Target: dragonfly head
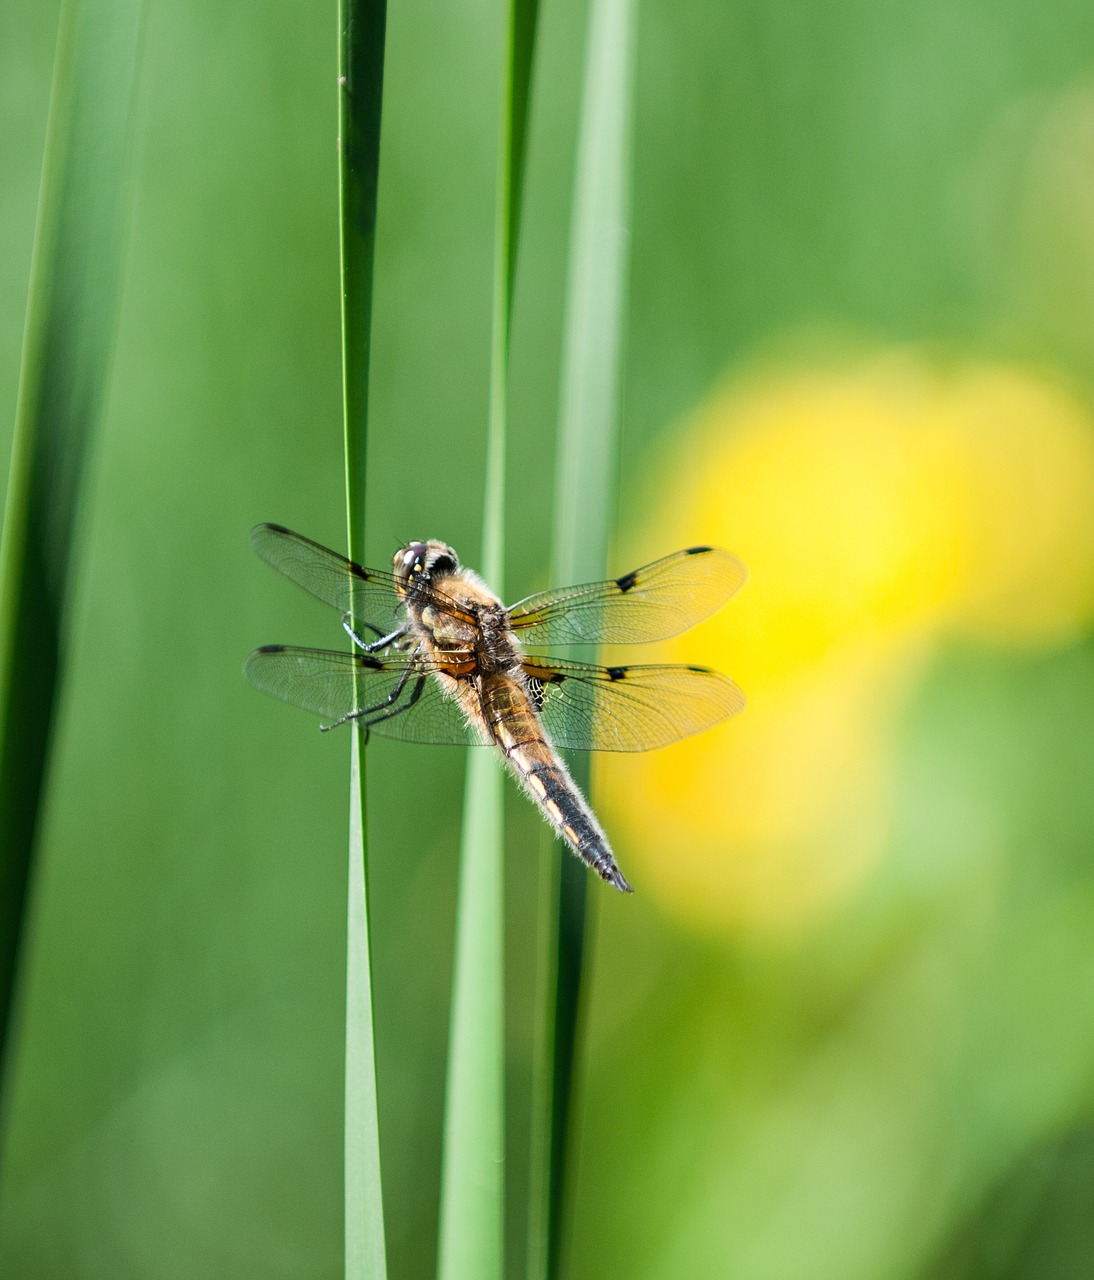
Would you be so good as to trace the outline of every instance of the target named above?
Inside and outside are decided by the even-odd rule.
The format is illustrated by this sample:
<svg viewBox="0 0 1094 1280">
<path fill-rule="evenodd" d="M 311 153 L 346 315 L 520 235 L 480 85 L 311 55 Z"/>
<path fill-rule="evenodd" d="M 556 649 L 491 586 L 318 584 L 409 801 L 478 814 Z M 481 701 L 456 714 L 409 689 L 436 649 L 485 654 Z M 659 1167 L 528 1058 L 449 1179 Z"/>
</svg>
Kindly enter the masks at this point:
<svg viewBox="0 0 1094 1280">
<path fill-rule="evenodd" d="M 393 559 L 394 574 L 398 588 L 404 593 L 413 585 L 420 585 L 458 571 L 460 567 L 457 555 L 451 547 L 436 539 L 423 542 L 412 542 L 396 553 Z"/>
</svg>

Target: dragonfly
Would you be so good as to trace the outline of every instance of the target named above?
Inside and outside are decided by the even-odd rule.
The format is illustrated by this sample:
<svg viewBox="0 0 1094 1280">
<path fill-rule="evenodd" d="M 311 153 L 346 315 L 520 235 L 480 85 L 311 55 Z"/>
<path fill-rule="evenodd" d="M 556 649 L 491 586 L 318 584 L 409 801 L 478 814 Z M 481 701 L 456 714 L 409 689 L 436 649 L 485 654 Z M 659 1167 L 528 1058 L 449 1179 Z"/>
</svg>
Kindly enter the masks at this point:
<svg viewBox="0 0 1094 1280">
<path fill-rule="evenodd" d="M 554 830 L 580 859 L 620 892 L 633 892 L 617 863 L 606 834 L 560 756 L 559 749 L 633 752 L 663 747 L 711 727 L 741 711 L 746 703 L 740 688 L 724 674 L 702 666 L 678 664 L 605 666 L 535 655 L 525 650 L 569 645 L 626 644 L 656 641 L 675 636 L 718 611 L 746 580 L 747 570 L 732 553 L 712 546 L 693 546 L 611 580 L 534 593 L 507 608 L 474 571 L 461 565 L 454 549 L 439 540 L 413 541 L 394 554 L 391 571 L 367 568 L 279 524 L 263 523 L 251 530 L 250 545 L 264 561 L 339 613 L 354 650 L 335 651 L 280 645 L 259 647 L 246 658 L 244 675 L 256 689 L 319 716 L 325 731 L 354 721 L 368 732 L 413 743 L 486 745 L 498 754 Z"/>
</svg>

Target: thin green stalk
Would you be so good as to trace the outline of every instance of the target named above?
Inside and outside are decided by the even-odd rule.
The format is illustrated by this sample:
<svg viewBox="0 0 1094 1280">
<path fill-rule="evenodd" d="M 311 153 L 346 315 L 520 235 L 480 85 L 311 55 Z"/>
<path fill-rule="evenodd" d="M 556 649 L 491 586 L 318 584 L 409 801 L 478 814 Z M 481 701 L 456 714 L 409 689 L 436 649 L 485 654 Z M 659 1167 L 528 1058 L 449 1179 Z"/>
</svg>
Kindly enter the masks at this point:
<svg viewBox="0 0 1094 1280">
<path fill-rule="evenodd" d="M 362 560 L 365 520 L 366 457 L 372 309 L 386 10 L 386 0 L 339 0 L 339 108 L 343 387 L 348 534 L 351 558 Z M 345 1102 L 345 1274 L 348 1280 L 383 1280 L 386 1274 L 368 908 L 366 796 L 362 730 L 355 724 L 352 729 L 349 861 L 348 865 Z"/>
<path fill-rule="evenodd" d="M 0 1066 L 7 1077 L 14 994 L 58 692 L 66 658 L 64 627 L 75 531 L 87 453 L 107 387 L 120 295 L 128 197 L 127 182 L 144 0 L 68 0 L 62 10 L 25 334 L 18 403 L 0 558 Z"/>
<path fill-rule="evenodd" d="M 554 526 L 553 578 L 562 584 L 591 581 L 604 577 L 618 481 L 620 393 L 627 273 L 627 229 L 630 207 L 630 135 L 634 24 L 631 0 L 594 0 L 590 17 L 571 230 L 571 247 L 564 343 Z M 585 908 L 590 879 L 586 869 L 555 843 L 550 860 L 543 909 L 539 1031 L 533 1083 L 528 1280 L 554 1280 L 561 1272 L 564 1245 L 569 1139 L 581 1024 L 583 966 L 591 920 Z M 579 786 L 589 787 L 589 762 L 586 756 L 571 762 Z"/>
<path fill-rule="evenodd" d="M 471 750 L 468 766 L 459 879 L 450 1043 L 447 1079 L 438 1262 L 440 1280 L 502 1280 L 504 1259 L 504 1067 L 503 869 L 502 858 L 503 798 L 501 769 L 486 752 Z M 528 103 L 538 3 L 534 0 L 510 0 L 496 209 L 490 392 L 481 566 L 485 579 L 500 592 L 504 555 L 504 491 L 511 308 Z"/>
<path fill-rule="evenodd" d="M 502 903 L 502 795 L 500 771 L 483 751 L 469 759 L 462 836 L 450 1039 L 446 1093 L 438 1266 L 439 1280 L 500 1280 L 503 1273 L 504 1190 L 503 1186 L 504 1122 Z"/>
</svg>

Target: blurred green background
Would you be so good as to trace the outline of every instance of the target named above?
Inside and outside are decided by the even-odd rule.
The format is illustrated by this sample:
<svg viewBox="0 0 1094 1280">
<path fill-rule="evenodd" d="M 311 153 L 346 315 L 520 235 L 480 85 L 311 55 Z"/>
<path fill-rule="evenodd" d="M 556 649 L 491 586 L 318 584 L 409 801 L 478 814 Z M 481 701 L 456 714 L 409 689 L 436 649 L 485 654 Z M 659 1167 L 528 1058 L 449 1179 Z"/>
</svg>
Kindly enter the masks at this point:
<svg viewBox="0 0 1094 1280">
<path fill-rule="evenodd" d="M 269 518 L 343 547 L 335 130 L 335 12 L 331 4 L 151 3 L 145 32 L 130 241 L 113 379 L 83 509 L 71 641 L 32 916 L 10 1125 L 0 1176 L 0 1275 L 16 1277 L 332 1277 L 341 1273 L 341 1059 L 348 742 L 246 688 L 239 664 L 256 643 L 339 644 L 336 618 L 264 569 L 246 547 L 250 525 Z M 893 704 L 869 744 L 881 781 L 849 778 L 843 824 L 798 842 L 822 872 L 838 843 L 872 842 L 853 874 L 788 916 L 698 913 L 641 849 L 645 790 L 623 790 L 636 815 L 616 844 L 623 869 L 651 867 L 633 900 L 590 886 L 598 914 L 572 1255 L 574 1277 L 1058 1278 L 1094 1275 L 1094 655 L 1088 637 L 1093 548 L 1085 505 L 1089 426 L 1082 407 L 1062 464 L 1039 471 L 1039 510 L 1074 509 L 1074 520 L 998 597 L 1019 609 L 1063 563 L 1061 624 L 1014 647 L 920 619 L 879 694 Z M 1094 391 L 1094 9 L 1071 0 L 850 3 L 687 0 L 640 6 L 620 545 L 655 556 L 671 536 L 724 541 L 753 564 L 742 606 L 744 655 L 788 648 L 762 559 L 781 529 L 785 561 L 814 545 L 876 549 L 884 582 L 941 572 L 884 556 L 888 541 L 846 521 L 846 493 L 811 495 L 812 526 L 786 511 L 762 540 L 731 467 L 718 527 L 703 533 L 673 504 L 722 421 L 732 462 L 734 411 L 697 413 L 716 391 L 803 368 L 840 377 L 849 359 L 902 349 L 928 380 L 975 360 L 1026 371 L 1084 407 Z M 480 534 L 501 7 L 415 2 L 391 6 L 381 175 L 368 520 L 370 559 L 382 565 L 409 538 L 443 536 L 473 562 Z M 371 868 L 385 1195 L 391 1275 L 409 1280 L 432 1272 L 462 753 L 379 742 L 369 748 Z M 514 332 L 508 598 L 545 586 L 569 207 L 586 5 L 543 3 Z M 12 421 L 58 6 L 0 3 L 0 423 Z M 543 854 L 538 820 L 519 798 L 510 803 L 511 1275 L 520 1271 L 535 882 Z M 719 743 L 764 722 L 763 674 L 735 664 L 733 604 L 711 658 L 741 679 L 754 704 Z M 801 458 L 774 430 L 745 471 L 775 503 Z M 695 836 L 732 862 L 717 785 Z M 787 681 L 823 670 L 786 657 Z M 1021 535 L 1027 494 L 1008 492 Z M 1022 440 L 1037 454 L 1037 412 Z"/>
</svg>

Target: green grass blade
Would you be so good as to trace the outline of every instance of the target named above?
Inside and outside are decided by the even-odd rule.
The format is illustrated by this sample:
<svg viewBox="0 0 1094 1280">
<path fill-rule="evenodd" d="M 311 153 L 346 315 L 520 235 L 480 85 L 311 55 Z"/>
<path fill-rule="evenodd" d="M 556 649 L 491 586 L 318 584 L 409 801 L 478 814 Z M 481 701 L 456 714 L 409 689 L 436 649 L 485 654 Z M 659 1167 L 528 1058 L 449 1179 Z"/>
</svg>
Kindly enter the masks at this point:
<svg viewBox="0 0 1094 1280">
<path fill-rule="evenodd" d="M 127 182 L 143 0 L 69 0 L 62 12 L 26 327 L 14 441 L 0 555 L 0 1065 L 8 1055 L 13 996 L 58 689 L 65 661 L 64 621 L 76 520 L 90 439 L 104 401 L 119 303 L 128 199 Z"/>
<path fill-rule="evenodd" d="M 340 204 L 344 416 L 347 510 L 350 556 L 363 559 L 370 348 L 386 11 L 386 0 L 340 0 L 339 88 Z M 362 731 L 353 725 L 352 740 L 347 936 L 345 1115 L 345 1274 L 348 1280 L 382 1280 L 386 1275 L 368 907 L 365 774 Z"/>
<path fill-rule="evenodd" d="M 438 1273 L 441 1280 L 499 1280 L 503 1274 L 504 1164 L 502 785 L 502 771 L 485 751 L 477 751 L 469 758 L 461 847 L 451 1025 L 445 1111 Z"/>
<path fill-rule="evenodd" d="M 497 762 L 484 751 L 471 751 L 468 765 L 459 880 L 451 1028 L 446 1096 L 438 1265 L 440 1280 L 501 1280 L 504 1263 L 504 989 L 503 949 L 502 774 Z M 504 553 L 504 481 L 511 305 L 531 67 L 538 4 L 524 0 L 511 0 L 502 108 L 502 127 L 496 209 L 492 340 L 482 565 L 485 580 L 500 592 Z"/>
<path fill-rule="evenodd" d="M 523 191 L 524 165 L 531 83 L 540 0 L 525 0 L 511 6 L 512 35 L 509 65 L 512 82 L 507 96 L 511 115 L 511 123 L 508 131 L 509 191 L 506 252 L 507 294 L 507 328 L 512 305 Z"/>
<path fill-rule="evenodd" d="M 631 0 L 595 0 L 590 17 L 572 220 L 553 539 L 553 579 L 561 583 L 589 581 L 604 577 L 618 481 L 620 391 L 627 270 L 627 229 L 630 206 L 630 133 L 634 22 Z M 529 1280 L 559 1275 L 564 1236 L 567 1143 L 580 1029 L 581 985 L 586 939 L 586 898 L 590 882 L 587 869 L 556 844 L 549 863 L 544 912 L 538 1043 L 534 1070 L 528 1264 Z M 577 782 L 588 789 L 589 760 L 580 757 L 571 764 Z"/>
<path fill-rule="evenodd" d="M 367 892 L 363 756 L 360 732 L 354 729 L 352 740 L 351 791 L 348 885 L 344 1174 L 345 1196 L 345 1275 L 348 1280 L 380 1280 L 387 1275 L 383 1213 Z"/>
</svg>

